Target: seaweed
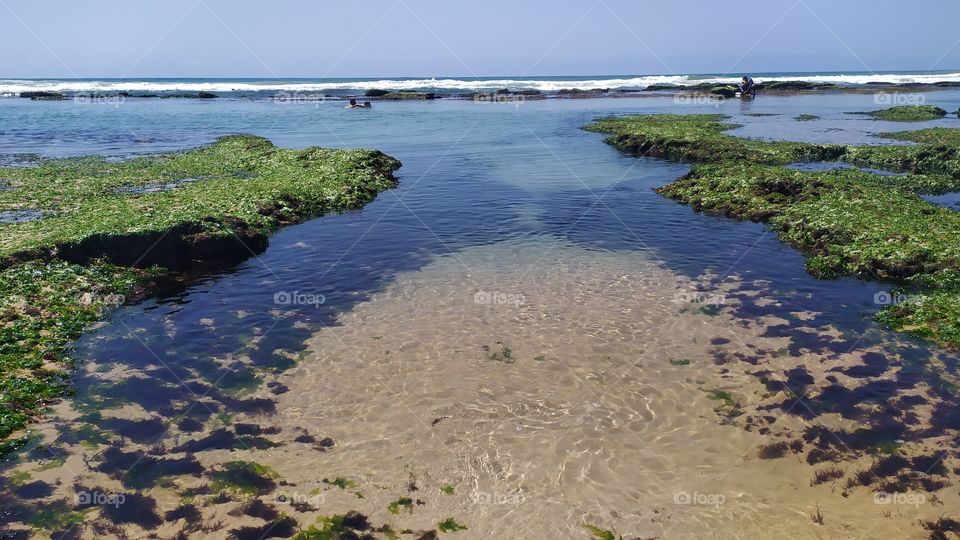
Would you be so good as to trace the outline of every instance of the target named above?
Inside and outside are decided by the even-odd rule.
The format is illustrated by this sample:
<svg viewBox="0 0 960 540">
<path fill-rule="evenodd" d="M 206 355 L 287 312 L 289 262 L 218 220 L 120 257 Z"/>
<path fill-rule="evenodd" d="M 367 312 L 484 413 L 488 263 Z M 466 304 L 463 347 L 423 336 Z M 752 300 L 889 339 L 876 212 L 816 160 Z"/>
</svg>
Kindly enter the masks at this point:
<svg viewBox="0 0 960 540">
<path fill-rule="evenodd" d="M 606 530 L 591 524 L 584 524 L 583 527 L 595 538 L 599 540 L 622 540 L 623 537 L 615 533 L 614 531 Z"/>
<path fill-rule="evenodd" d="M 313 525 L 299 532 L 294 536 L 294 540 L 338 540 L 346 538 L 360 538 L 356 531 L 362 532 L 372 529 L 365 515 L 355 511 L 351 511 L 346 514 L 329 516 L 320 516 L 317 521 L 320 526 Z"/>
<path fill-rule="evenodd" d="M 0 190 L 0 215 L 36 209 L 38 219 L 0 221 L 0 457 L 14 450 L 24 441 L 11 436 L 41 414 L 42 409 L 70 391 L 69 377 L 76 361 L 68 349 L 89 325 L 105 318 L 119 305 L 135 303 L 175 282 L 187 272 L 237 263 L 266 248 L 268 235 L 281 227 L 319 215 L 362 207 L 380 192 L 396 186 L 397 161 L 377 151 L 310 148 L 291 150 L 277 148 L 267 140 L 256 136 L 226 136 L 209 146 L 181 152 L 150 155 L 122 162 L 111 162 L 99 157 L 37 160 L 29 167 L 2 168 L 4 189 Z M 238 369 L 224 380 L 228 391 L 238 394 L 248 391 L 261 380 L 251 368 Z M 119 405 L 122 398 L 98 396 L 79 400 L 81 413 Z M 150 186 L 174 183 L 172 189 L 150 190 Z"/>
<path fill-rule="evenodd" d="M 907 105 L 903 106 L 897 106 L 881 110 L 873 111 L 865 113 L 849 113 L 852 114 L 865 114 L 873 118 L 878 120 L 902 122 L 913 122 L 933 120 L 941 118 L 947 115 L 947 111 L 941 108 L 929 105 Z"/>
<path fill-rule="evenodd" d="M 613 134 L 606 141 L 624 152 L 696 163 L 689 174 L 670 184 L 657 188 L 657 192 L 701 212 L 765 223 L 786 243 L 807 253 L 806 269 L 818 278 L 831 279 L 849 275 L 892 282 L 909 292 L 912 301 L 884 304 L 876 317 L 878 323 L 951 348 L 960 348 L 960 243 L 960 218 L 957 213 L 922 200 L 917 194 L 960 191 L 960 130 L 944 128 L 883 134 L 887 138 L 917 142 L 917 146 L 875 146 L 821 145 L 741 139 L 723 132 L 732 127 L 721 115 L 652 115 L 600 119 L 585 129 Z M 859 170 L 801 171 L 783 167 L 789 163 L 839 160 L 852 165 L 910 173 L 902 176 L 887 176 Z"/>
<path fill-rule="evenodd" d="M 414 501 L 410 498 L 406 497 L 402 497 L 392 502 L 388 506 L 388 511 L 392 514 L 399 514 L 402 508 L 404 508 L 410 512 L 414 511 L 413 510 Z"/>
<path fill-rule="evenodd" d="M 276 489 L 276 479 L 280 476 L 268 467 L 249 461 L 231 461 L 221 465 L 210 473 L 211 481 L 211 490 L 215 492 L 226 491 L 248 495 L 264 495 Z"/>
<path fill-rule="evenodd" d="M 459 523 L 452 517 L 449 517 L 439 523 L 438 524 L 437 528 L 441 533 L 455 532 L 463 530 L 468 530 L 466 526 Z"/>
</svg>

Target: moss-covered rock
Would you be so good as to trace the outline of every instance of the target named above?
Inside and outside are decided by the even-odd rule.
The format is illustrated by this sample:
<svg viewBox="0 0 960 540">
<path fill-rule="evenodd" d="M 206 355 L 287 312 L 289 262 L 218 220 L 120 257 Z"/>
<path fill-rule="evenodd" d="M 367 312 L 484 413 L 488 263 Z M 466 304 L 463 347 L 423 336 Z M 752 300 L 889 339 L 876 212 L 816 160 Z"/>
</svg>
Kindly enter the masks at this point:
<svg viewBox="0 0 960 540">
<path fill-rule="evenodd" d="M 740 139 L 722 132 L 732 126 L 716 115 L 660 115 L 601 119 L 586 128 L 611 134 L 607 142 L 630 153 L 698 163 L 686 177 L 658 189 L 659 193 L 703 212 L 766 223 L 785 241 L 810 255 L 806 269 L 823 279 L 846 275 L 891 281 L 913 292 L 916 301 L 887 307 L 878 315 L 879 322 L 953 348 L 960 347 L 960 242 L 960 218 L 956 212 L 925 202 L 916 193 L 960 191 L 960 130 L 941 128 L 889 134 L 884 136 L 921 143 L 916 146 L 874 146 L 820 145 Z M 805 172 L 782 167 L 800 161 L 835 161 L 911 173 L 903 176 L 886 176 L 855 170 Z"/>
<path fill-rule="evenodd" d="M 927 105 L 912 105 L 908 106 L 898 106 L 880 110 L 863 113 L 850 113 L 853 114 L 865 114 L 873 118 L 878 120 L 902 122 L 913 122 L 935 120 L 946 116 L 947 111 L 939 107 Z"/>
<path fill-rule="evenodd" d="M 362 207 L 380 192 L 397 185 L 392 173 L 400 163 L 377 151 L 314 149 L 283 150 L 256 136 L 224 137 L 211 146 L 179 153 L 158 154 L 118 163 L 95 157 L 38 161 L 34 166 L 2 169 L 2 175 L 10 189 L 0 190 L 0 211 L 42 210 L 41 219 L 0 223 L 0 441 L 10 436 L 66 391 L 73 362 L 68 347 L 87 327 L 121 304 L 135 302 L 182 270 L 195 270 L 200 264 L 221 266 L 242 260 L 266 247 L 268 234 L 283 226 L 325 213 Z M 14 449 L 21 437 L 0 444 L 0 454 Z"/>
</svg>

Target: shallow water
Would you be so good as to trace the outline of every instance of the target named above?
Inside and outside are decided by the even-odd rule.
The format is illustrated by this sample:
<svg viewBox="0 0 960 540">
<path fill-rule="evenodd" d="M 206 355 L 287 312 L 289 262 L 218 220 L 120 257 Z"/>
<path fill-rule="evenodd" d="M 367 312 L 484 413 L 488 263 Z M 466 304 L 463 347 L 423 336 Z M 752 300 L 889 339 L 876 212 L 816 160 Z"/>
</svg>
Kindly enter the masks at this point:
<svg viewBox="0 0 960 540">
<path fill-rule="evenodd" d="M 638 537 L 738 536 L 861 537 L 924 536 L 917 519 L 933 519 L 958 502 L 954 492 L 937 491 L 946 507 L 926 499 L 922 505 L 877 505 L 868 485 L 846 489 L 843 479 L 810 487 L 814 471 L 825 466 L 806 462 L 813 442 L 779 459 L 759 459 L 759 449 L 808 434 L 811 425 L 838 431 L 878 425 L 891 403 L 918 416 L 918 425 L 899 418 L 870 444 L 839 434 L 850 455 L 838 461 L 847 478 L 874 461 L 869 446 L 902 442 L 905 454 L 924 457 L 956 427 L 951 418 L 931 428 L 930 414 L 952 403 L 940 393 L 913 400 L 922 366 L 934 360 L 955 374 L 956 358 L 878 329 L 869 316 L 885 302 L 883 285 L 852 280 L 818 281 L 804 272 L 802 255 L 782 245 L 761 225 L 696 214 L 651 191 L 687 172 L 688 166 L 623 156 L 580 127 L 600 115 L 644 112 L 716 112 L 734 115 L 741 135 L 816 141 L 890 144 L 871 133 L 936 125 L 960 127 L 956 117 L 931 123 L 890 125 L 843 112 L 876 109 L 872 95 L 789 96 L 695 106 L 664 98 L 536 101 L 519 104 L 456 102 L 378 104 L 372 111 L 345 111 L 336 103 L 130 101 L 116 105 L 0 100 L 0 151 L 54 156 L 105 153 L 117 156 L 204 144 L 223 134 L 249 131 L 290 147 L 316 145 L 378 148 L 401 160 L 400 186 L 359 211 L 326 217 L 278 232 L 266 252 L 226 273 L 197 281 L 180 294 L 121 309 L 76 348 L 87 362 L 76 378 L 78 395 L 57 407 L 55 417 L 36 426 L 45 439 L 4 474 L 30 473 L 1 518 L 16 529 L 36 518 L 36 508 L 60 499 L 78 509 L 77 492 L 124 493 L 131 497 L 116 513 L 98 505 L 87 527 L 54 527 L 81 537 L 152 528 L 192 490 L 210 484 L 220 463 L 243 459 L 271 466 L 285 482 L 259 496 L 307 526 L 318 516 L 357 510 L 395 528 L 428 529 L 449 516 L 470 527 L 461 537 L 525 537 L 546 530 L 555 537 L 587 537 L 584 522 Z M 265 521 L 231 512 L 241 503 L 194 496 L 202 522 L 226 521 L 214 536 Z M 928 93 L 926 102 L 956 111 L 960 92 Z M 387 504 L 405 495 L 425 503 L 393 514 Z M 170 537 L 191 521 L 171 514 L 160 535 Z M 280 493 L 309 503 L 303 512 L 278 499 Z M 354 484 L 345 490 L 323 482 L 340 477 Z M 801 112 L 822 116 L 817 122 L 795 122 Z M 825 524 L 812 522 L 818 504 Z"/>
<path fill-rule="evenodd" d="M 8 211 L 0 211 L 0 223 L 19 223 L 38 220 L 43 218 L 46 214 L 44 212 L 36 210 L 10 210 Z"/>
</svg>

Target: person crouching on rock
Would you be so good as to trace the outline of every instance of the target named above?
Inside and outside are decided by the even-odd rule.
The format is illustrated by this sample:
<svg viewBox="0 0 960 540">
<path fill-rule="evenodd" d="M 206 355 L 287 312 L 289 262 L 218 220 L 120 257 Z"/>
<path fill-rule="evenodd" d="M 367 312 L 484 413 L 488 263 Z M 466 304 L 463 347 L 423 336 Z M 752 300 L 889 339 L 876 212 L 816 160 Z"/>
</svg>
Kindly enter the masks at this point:
<svg viewBox="0 0 960 540">
<path fill-rule="evenodd" d="M 741 97 L 756 97 L 756 87 L 754 82 L 752 78 L 748 76 L 743 76 L 741 83 L 739 87 L 741 93 Z"/>
</svg>

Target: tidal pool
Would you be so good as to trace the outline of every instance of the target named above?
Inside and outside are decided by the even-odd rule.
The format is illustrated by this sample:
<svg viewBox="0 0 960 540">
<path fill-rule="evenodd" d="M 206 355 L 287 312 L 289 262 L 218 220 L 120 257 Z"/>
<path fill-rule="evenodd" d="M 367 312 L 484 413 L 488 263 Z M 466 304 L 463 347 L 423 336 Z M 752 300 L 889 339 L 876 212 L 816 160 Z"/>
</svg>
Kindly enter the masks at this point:
<svg viewBox="0 0 960 540">
<path fill-rule="evenodd" d="M 335 514 L 379 537 L 463 525 L 455 538 L 526 537 L 591 538 L 593 527 L 630 537 L 925 537 L 948 510 L 957 507 L 956 394 L 947 381 L 958 370 L 957 356 L 888 332 L 872 323 L 870 314 L 896 296 L 881 283 L 815 280 L 803 270 L 803 256 L 780 243 L 760 225 L 697 214 L 651 191 L 687 172 L 688 166 L 623 156 L 580 127 L 600 115 L 650 112 L 718 112 L 733 115 L 743 135 L 861 143 L 889 126 L 842 113 L 872 107 L 872 95 L 776 97 L 703 106 L 677 105 L 672 98 L 557 100 L 510 104 L 451 102 L 382 104 L 361 117 L 332 104 L 132 102 L 63 118 L 32 103 L 33 134 L 0 135 L 0 151 L 66 155 L 163 151 L 204 143 L 226 133 L 253 132 L 290 147 L 317 145 L 379 148 L 401 160 L 400 185 L 360 211 L 326 217 L 278 232 L 267 251 L 227 272 L 198 279 L 161 298 L 122 308 L 77 344 L 76 395 L 55 406 L 50 417 L 34 426 L 33 444 L 4 463 L 0 521 L 7 530 L 57 538 L 175 536 L 258 538 L 271 531 L 285 537 Z M 927 102 L 956 110 L 960 92 L 930 93 Z M 21 102 L 0 100 L 0 121 L 23 114 Z M 804 112 L 822 117 L 814 123 L 792 120 Z M 960 128 L 955 117 L 936 124 Z"/>
</svg>

